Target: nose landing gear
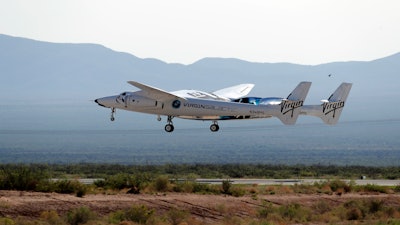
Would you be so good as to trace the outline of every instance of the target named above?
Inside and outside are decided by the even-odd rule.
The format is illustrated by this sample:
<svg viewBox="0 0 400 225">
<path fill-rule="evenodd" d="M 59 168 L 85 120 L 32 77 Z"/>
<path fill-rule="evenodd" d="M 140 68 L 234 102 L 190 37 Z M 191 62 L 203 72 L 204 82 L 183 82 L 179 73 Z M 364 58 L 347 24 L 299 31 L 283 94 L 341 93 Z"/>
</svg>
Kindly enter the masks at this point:
<svg viewBox="0 0 400 225">
<path fill-rule="evenodd" d="M 116 112 L 115 108 L 111 108 L 111 115 L 110 120 L 112 121 L 116 120 L 115 119 L 114 115 Z"/>
</svg>

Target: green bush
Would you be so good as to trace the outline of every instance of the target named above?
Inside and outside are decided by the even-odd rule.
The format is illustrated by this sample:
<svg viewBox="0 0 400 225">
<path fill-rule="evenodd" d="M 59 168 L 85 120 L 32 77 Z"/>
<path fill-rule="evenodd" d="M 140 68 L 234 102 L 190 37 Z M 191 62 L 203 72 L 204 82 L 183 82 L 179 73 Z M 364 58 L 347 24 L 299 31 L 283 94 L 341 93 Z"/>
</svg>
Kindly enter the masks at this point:
<svg viewBox="0 0 400 225">
<path fill-rule="evenodd" d="M 75 209 L 67 213 L 67 222 L 71 225 L 77 225 L 87 223 L 89 220 L 94 218 L 95 216 L 94 214 L 89 208 L 85 207 L 81 207 L 76 209 Z"/>
<path fill-rule="evenodd" d="M 129 183 L 130 179 L 130 177 L 128 174 L 124 174 L 120 173 L 115 175 L 107 177 L 104 182 L 105 183 L 100 182 L 95 184 L 103 185 L 101 186 L 104 187 L 119 190 L 130 187 Z"/>
<path fill-rule="evenodd" d="M 9 218 L 0 218 L 0 224 L 3 225 L 14 225 L 16 224 L 15 221 Z"/>
<path fill-rule="evenodd" d="M 141 191 L 143 189 L 150 183 L 151 179 L 151 178 L 150 174 L 146 173 L 141 173 L 130 177 L 129 184 L 129 185 L 131 189 L 127 192 L 130 193 L 135 194 L 139 194 Z"/>
<path fill-rule="evenodd" d="M 177 225 L 182 223 L 188 217 L 189 213 L 187 211 L 181 210 L 174 208 L 173 208 L 166 213 L 166 217 L 167 221 L 171 223 L 173 225 Z"/>
<path fill-rule="evenodd" d="M 223 194 L 227 194 L 229 195 L 231 194 L 231 190 L 230 190 L 232 186 L 232 184 L 230 180 L 223 180 L 222 183 L 222 192 Z"/>
<path fill-rule="evenodd" d="M 86 194 L 87 190 L 87 186 L 83 184 L 78 181 L 74 180 L 60 180 L 55 182 L 54 183 L 54 191 L 58 193 L 66 194 L 70 194 L 75 193 L 77 197 L 82 197 Z"/>
<path fill-rule="evenodd" d="M 328 183 L 330 187 L 333 192 L 340 190 L 338 189 L 342 189 L 346 192 L 351 192 L 352 188 L 351 186 L 344 181 L 337 179 L 335 180 L 329 181 Z"/>
<path fill-rule="evenodd" d="M 14 167 L 0 166 L 0 189 L 7 190 L 35 191 L 38 184 L 48 179 L 49 177 L 47 174 L 45 169 L 40 167 L 35 168 L 31 168 L 28 166 L 18 166 Z"/>
<path fill-rule="evenodd" d="M 208 193 L 210 189 L 209 186 L 210 185 L 199 183 L 193 183 L 193 192 L 196 193 Z"/>
<path fill-rule="evenodd" d="M 258 211 L 258 217 L 262 219 L 266 219 L 272 214 L 276 212 L 276 207 L 273 206 L 272 203 L 268 202 L 263 202 L 263 207 L 261 207 Z"/>
<path fill-rule="evenodd" d="M 280 207 L 279 207 L 278 211 L 282 218 L 283 218 L 290 221 L 303 222 L 309 221 L 311 217 L 311 211 L 308 209 L 304 208 L 300 205 L 296 203 L 292 204 L 284 205 Z"/>
<path fill-rule="evenodd" d="M 126 219 L 125 212 L 121 210 L 120 210 L 113 212 L 109 214 L 108 221 L 109 223 L 114 224 L 118 224 Z"/>
<path fill-rule="evenodd" d="M 351 220 L 358 220 L 364 218 L 365 216 L 368 212 L 369 211 L 368 208 L 367 204 L 363 201 L 357 200 L 352 200 L 348 201 L 343 204 L 347 211 L 346 214 L 346 219 Z"/>
<path fill-rule="evenodd" d="M 372 192 L 387 193 L 388 191 L 388 189 L 386 187 L 373 184 L 367 184 L 362 187 L 363 190 L 368 192 Z"/>
<path fill-rule="evenodd" d="M 145 224 L 153 214 L 154 212 L 153 210 L 149 209 L 144 205 L 139 205 L 141 206 L 133 206 L 125 212 L 125 219 L 131 221 L 142 224 Z"/>
<path fill-rule="evenodd" d="M 55 192 L 65 194 L 70 194 L 75 192 L 77 183 L 79 181 L 63 180 L 59 180 L 54 183 L 55 191 Z"/>
<path fill-rule="evenodd" d="M 169 185 L 170 183 L 168 178 L 164 176 L 161 176 L 157 178 L 154 182 L 154 186 L 155 190 L 160 192 L 164 192 L 168 191 Z"/>
<path fill-rule="evenodd" d="M 173 186 L 173 191 L 175 192 L 192 193 L 194 192 L 194 184 L 196 183 L 192 182 L 185 182 L 181 183 L 178 183 Z"/>
</svg>

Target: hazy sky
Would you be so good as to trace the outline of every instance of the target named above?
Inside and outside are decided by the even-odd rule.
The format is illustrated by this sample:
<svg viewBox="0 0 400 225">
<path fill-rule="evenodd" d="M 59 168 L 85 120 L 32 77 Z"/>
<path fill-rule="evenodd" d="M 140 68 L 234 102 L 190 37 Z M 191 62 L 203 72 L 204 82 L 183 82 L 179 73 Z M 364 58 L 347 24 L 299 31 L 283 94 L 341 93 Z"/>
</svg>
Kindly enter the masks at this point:
<svg viewBox="0 0 400 225">
<path fill-rule="evenodd" d="M 227 0 L 145 0 L 141 1 L 127 0 L 115 0 L 111 1 L 97 0 L 0 0 L 0 33 L 52 42 L 85 43 L 97 43 L 119 51 L 128 52 L 142 58 L 157 58 L 165 61 L 189 64 L 204 57 L 230 57 L 259 62 L 288 62 L 304 64 L 317 64 L 335 61 L 362 60 L 370 60 L 387 56 L 400 51 L 400 0 L 379 0 L 281 0 L 277 1 Z"/>
</svg>

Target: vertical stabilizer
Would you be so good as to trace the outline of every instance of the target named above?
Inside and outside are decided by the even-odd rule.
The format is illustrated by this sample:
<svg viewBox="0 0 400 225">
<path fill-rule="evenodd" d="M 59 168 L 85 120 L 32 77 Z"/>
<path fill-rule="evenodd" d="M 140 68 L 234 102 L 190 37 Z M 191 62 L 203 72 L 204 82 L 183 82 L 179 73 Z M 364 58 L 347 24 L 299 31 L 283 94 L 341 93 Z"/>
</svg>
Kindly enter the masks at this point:
<svg viewBox="0 0 400 225">
<path fill-rule="evenodd" d="M 280 112 L 278 115 L 278 117 L 284 124 L 289 125 L 295 124 L 299 115 L 305 99 L 307 95 L 311 85 L 311 82 L 302 82 L 297 85 L 297 86 L 289 95 L 286 99 L 283 99 L 280 105 Z"/>
<path fill-rule="evenodd" d="M 333 125 L 337 123 L 339 119 L 352 86 L 352 84 L 350 83 L 342 83 L 336 90 L 328 99 L 329 100 L 322 100 L 322 113 L 320 117 L 324 122 L 324 123 Z"/>
</svg>

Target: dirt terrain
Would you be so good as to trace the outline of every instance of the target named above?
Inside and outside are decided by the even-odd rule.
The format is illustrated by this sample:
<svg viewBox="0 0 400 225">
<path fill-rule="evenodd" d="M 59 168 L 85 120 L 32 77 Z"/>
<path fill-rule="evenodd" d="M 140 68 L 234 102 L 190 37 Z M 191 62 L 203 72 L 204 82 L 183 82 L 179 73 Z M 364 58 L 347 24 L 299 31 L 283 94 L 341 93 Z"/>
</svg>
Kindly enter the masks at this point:
<svg viewBox="0 0 400 225">
<path fill-rule="evenodd" d="M 276 205 L 295 203 L 306 206 L 310 206 L 321 200 L 325 200 L 334 206 L 353 199 L 374 198 L 380 200 L 384 200 L 386 204 L 400 206 L 400 195 L 396 194 L 346 194 L 342 195 L 310 194 L 261 195 L 254 197 L 249 196 L 237 197 L 218 195 L 207 195 L 191 194 L 171 193 L 150 195 L 146 194 L 132 195 L 134 194 L 123 194 L 105 195 L 101 194 L 93 195 L 87 195 L 82 198 L 72 195 L 52 193 L 24 192 L 16 191 L 0 191 L 0 217 L 9 217 L 14 218 L 20 216 L 31 218 L 37 218 L 44 211 L 55 210 L 61 215 L 73 209 L 84 206 L 88 207 L 100 215 L 105 215 L 118 210 L 130 208 L 133 205 L 145 205 L 157 211 L 157 213 L 162 213 L 174 208 L 189 211 L 192 217 L 201 221 L 212 224 L 213 222 L 221 220 L 227 216 L 235 216 L 241 218 L 255 217 L 262 204 L 266 201 Z"/>
</svg>

